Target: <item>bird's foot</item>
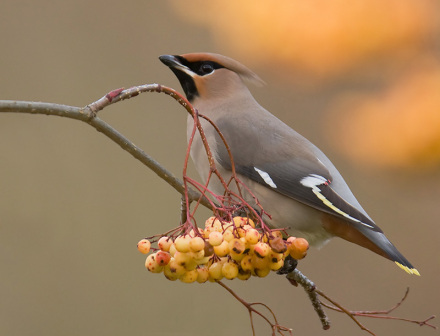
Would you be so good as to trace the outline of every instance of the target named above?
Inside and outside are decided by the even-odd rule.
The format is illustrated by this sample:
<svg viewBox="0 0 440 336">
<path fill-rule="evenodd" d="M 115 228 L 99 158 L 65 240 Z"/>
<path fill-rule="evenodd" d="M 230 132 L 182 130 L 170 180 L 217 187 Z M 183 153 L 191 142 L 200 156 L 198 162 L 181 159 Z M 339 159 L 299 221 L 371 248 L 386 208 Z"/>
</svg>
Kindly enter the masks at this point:
<svg viewBox="0 0 440 336">
<path fill-rule="evenodd" d="M 290 255 L 286 257 L 284 261 L 284 265 L 277 271 L 277 274 L 283 275 L 288 274 L 292 272 L 296 269 L 298 262 L 297 260 L 293 258 Z"/>
</svg>

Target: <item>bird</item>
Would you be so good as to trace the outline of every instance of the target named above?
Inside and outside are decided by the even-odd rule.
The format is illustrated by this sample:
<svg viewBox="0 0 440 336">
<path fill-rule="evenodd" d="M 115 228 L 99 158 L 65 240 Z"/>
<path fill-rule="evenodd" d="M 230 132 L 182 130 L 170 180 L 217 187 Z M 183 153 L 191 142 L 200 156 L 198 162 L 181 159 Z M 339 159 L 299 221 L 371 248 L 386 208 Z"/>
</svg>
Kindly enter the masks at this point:
<svg viewBox="0 0 440 336">
<path fill-rule="evenodd" d="M 320 247 L 335 236 L 368 249 L 392 261 L 409 274 L 421 275 L 418 271 L 394 246 L 358 202 L 340 173 L 324 153 L 312 143 L 259 104 L 248 89 L 247 83 L 259 85 L 265 84 L 260 77 L 243 64 L 229 57 L 213 53 L 200 52 L 177 55 L 163 55 L 158 58 L 175 74 L 188 100 L 200 115 L 206 116 L 218 127 L 230 149 L 238 178 L 247 185 L 271 218 L 266 220 L 270 227 L 289 228 L 287 233 L 307 239 L 310 245 Z M 232 175 L 232 164 L 225 145 L 215 129 L 208 121 L 200 118 L 201 124 L 212 152 L 214 161 L 219 172 L 226 179 Z M 200 135 L 196 135 L 193 140 L 190 153 L 196 168 L 203 181 L 207 181 L 210 167 Z M 211 179 L 207 188 L 220 195 L 225 191 L 223 186 L 217 179 Z M 187 119 L 187 135 L 189 140 L 195 123 L 191 115 Z M 248 195 L 246 201 L 255 204 L 254 198 Z"/>
</svg>

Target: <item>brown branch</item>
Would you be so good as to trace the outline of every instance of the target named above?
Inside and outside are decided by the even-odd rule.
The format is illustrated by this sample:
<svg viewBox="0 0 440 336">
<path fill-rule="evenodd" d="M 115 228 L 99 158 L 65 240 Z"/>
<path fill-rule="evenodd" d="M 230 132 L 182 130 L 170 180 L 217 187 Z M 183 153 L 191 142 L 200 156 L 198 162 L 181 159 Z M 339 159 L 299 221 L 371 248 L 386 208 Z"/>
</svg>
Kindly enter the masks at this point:
<svg viewBox="0 0 440 336">
<path fill-rule="evenodd" d="M 330 322 L 328 318 L 318 297 L 315 284 L 304 275 L 296 268 L 294 271 L 286 275 L 287 279 L 301 285 L 308 295 L 313 307 L 319 318 L 322 326 L 324 330 L 328 330 L 330 327 Z"/>
<path fill-rule="evenodd" d="M 156 83 L 151 85 L 145 85 L 120 91 L 121 89 L 115 90 L 93 103 L 83 108 L 58 104 L 26 101 L 16 101 L 4 100 L 0 101 L 0 112 L 9 112 L 60 116 L 85 122 L 94 127 L 97 131 L 102 133 L 119 145 L 122 149 L 130 153 L 131 155 L 153 171 L 181 194 L 184 195 L 185 189 L 183 181 L 178 178 L 140 148 L 104 121 L 96 116 L 96 113 L 109 105 L 121 100 L 130 98 L 135 96 L 141 92 L 157 92 L 162 87 Z M 198 192 L 188 188 L 189 201 L 200 200 L 200 203 L 208 208 L 212 209 L 210 202 Z M 119 92 L 117 96 L 112 98 L 112 93 Z"/>
</svg>

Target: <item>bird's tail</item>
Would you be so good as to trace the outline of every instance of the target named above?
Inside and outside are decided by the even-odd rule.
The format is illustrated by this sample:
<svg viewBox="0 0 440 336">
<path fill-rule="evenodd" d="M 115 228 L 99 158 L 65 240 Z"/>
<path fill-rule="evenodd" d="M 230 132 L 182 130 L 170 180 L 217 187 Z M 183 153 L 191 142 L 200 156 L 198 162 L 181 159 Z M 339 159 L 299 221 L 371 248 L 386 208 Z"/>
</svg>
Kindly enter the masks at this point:
<svg viewBox="0 0 440 336">
<path fill-rule="evenodd" d="M 376 249 L 371 249 L 372 251 L 377 253 L 395 262 L 395 264 L 408 273 L 420 276 L 420 274 L 418 271 L 397 249 L 387 238 L 382 232 L 375 231 L 364 229 L 360 231 L 364 236 L 376 246 Z M 377 252 L 377 248 L 381 250 L 382 253 Z"/>
<path fill-rule="evenodd" d="M 403 270 L 410 274 L 420 275 L 417 269 L 413 267 L 411 263 L 404 257 L 377 226 L 373 227 L 366 226 L 362 223 L 351 221 L 345 221 L 335 216 L 326 214 L 323 223 L 325 229 L 332 234 L 340 237 L 348 241 L 368 249 L 396 263 Z"/>
</svg>

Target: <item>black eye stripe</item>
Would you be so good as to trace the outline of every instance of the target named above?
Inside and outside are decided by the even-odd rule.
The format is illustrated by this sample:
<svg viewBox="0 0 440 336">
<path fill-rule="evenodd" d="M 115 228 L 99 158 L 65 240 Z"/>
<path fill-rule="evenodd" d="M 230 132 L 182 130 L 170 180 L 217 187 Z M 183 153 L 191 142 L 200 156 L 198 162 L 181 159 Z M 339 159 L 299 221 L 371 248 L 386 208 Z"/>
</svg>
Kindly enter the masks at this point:
<svg viewBox="0 0 440 336">
<path fill-rule="evenodd" d="M 200 76 L 204 76 L 210 73 L 214 70 L 222 68 L 226 68 L 218 63 L 211 61 L 202 61 L 190 62 L 183 57 L 178 55 L 174 55 L 177 61 L 182 65 L 190 69 L 194 73 Z M 189 101 L 191 102 L 200 95 L 195 84 L 193 76 L 178 68 L 171 67 L 171 69 L 175 74 L 179 81 Z"/>
<path fill-rule="evenodd" d="M 183 57 L 178 55 L 173 56 L 176 57 L 181 64 L 187 67 L 192 71 L 197 74 L 201 76 L 205 75 L 208 73 L 202 71 L 202 65 L 206 64 L 211 66 L 214 70 L 222 68 L 226 68 L 225 67 L 218 63 L 213 61 L 200 61 L 190 62 Z"/>
</svg>

